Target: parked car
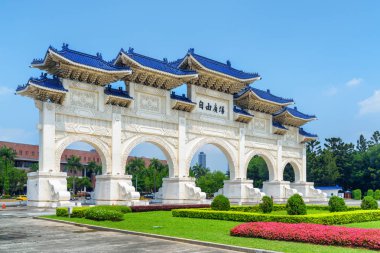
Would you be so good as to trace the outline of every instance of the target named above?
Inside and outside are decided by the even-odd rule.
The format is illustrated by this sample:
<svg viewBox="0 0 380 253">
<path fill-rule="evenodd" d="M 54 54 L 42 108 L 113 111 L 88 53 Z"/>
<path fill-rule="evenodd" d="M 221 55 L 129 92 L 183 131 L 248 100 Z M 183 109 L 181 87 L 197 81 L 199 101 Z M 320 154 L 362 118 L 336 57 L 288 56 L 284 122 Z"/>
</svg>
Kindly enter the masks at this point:
<svg viewBox="0 0 380 253">
<path fill-rule="evenodd" d="M 20 195 L 15 199 L 18 200 L 23 201 L 27 201 L 27 196 L 25 195 Z"/>
<path fill-rule="evenodd" d="M 154 194 L 152 193 L 147 194 L 144 195 L 142 196 L 148 199 L 153 199 L 154 198 Z"/>
</svg>

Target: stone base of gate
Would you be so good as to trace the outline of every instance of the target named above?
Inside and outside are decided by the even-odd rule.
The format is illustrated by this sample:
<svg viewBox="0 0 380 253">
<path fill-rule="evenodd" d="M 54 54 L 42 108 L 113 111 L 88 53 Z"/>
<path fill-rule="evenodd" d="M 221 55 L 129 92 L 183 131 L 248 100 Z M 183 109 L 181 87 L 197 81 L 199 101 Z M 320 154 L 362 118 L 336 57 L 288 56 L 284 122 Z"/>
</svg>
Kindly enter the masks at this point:
<svg viewBox="0 0 380 253">
<path fill-rule="evenodd" d="M 258 189 L 253 187 L 253 180 L 239 179 L 232 180 L 225 180 L 223 188 L 218 191 L 214 196 L 222 194 L 229 199 L 231 203 L 236 204 L 258 204 L 262 198 L 265 194 Z"/>
<path fill-rule="evenodd" d="M 302 193 L 304 201 L 307 202 L 311 202 L 309 201 L 316 202 L 324 202 L 328 200 L 327 198 L 327 194 L 322 192 L 321 190 L 317 189 L 314 188 L 314 183 L 312 182 L 293 182 L 295 183 L 290 183 L 290 187 L 297 190 L 300 193 Z"/>
<path fill-rule="evenodd" d="M 156 199 L 160 200 L 164 204 L 200 204 L 207 203 L 206 196 L 205 192 L 201 192 L 201 189 L 195 185 L 195 178 L 187 177 L 180 178 L 174 177 L 176 178 L 163 178 L 163 182 L 162 186 L 156 194 Z"/>
<path fill-rule="evenodd" d="M 70 201 L 70 194 L 67 190 L 67 180 L 66 182 L 67 173 L 63 172 L 42 172 L 39 171 L 35 172 L 28 173 L 27 190 L 27 199 L 28 197 L 27 206 L 50 208 L 58 207 L 63 206 L 69 206 L 74 205 Z"/>
<path fill-rule="evenodd" d="M 132 176 L 128 175 L 96 175 L 95 198 L 95 205 L 129 205 L 127 206 L 135 205 L 143 205 L 146 203 L 139 200 L 140 196 L 139 192 L 136 192 L 131 180 Z"/>
<path fill-rule="evenodd" d="M 279 203 L 286 202 L 288 198 L 294 194 L 298 193 L 298 194 L 302 195 L 304 194 L 300 193 L 295 189 L 290 187 L 291 183 L 288 181 L 266 181 L 264 182 L 263 183 L 263 192 L 268 196 L 272 197 L 275 202 Z"/>
</svg>

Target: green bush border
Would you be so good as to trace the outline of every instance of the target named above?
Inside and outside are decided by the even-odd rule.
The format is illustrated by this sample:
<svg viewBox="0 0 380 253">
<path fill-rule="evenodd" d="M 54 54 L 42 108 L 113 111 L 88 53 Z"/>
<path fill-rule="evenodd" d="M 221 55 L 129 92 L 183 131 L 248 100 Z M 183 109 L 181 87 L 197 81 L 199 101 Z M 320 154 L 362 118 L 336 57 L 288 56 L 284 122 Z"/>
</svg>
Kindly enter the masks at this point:
<svg viewBox="0 0 380 253">
<path fill-rule="evenodd" d="M 339 224 L 344 224 L 360 222 L 375 221 L 380 220 L 380 210 L 362 210 L 333 213 L 320 214 L 300 215 L 295 216 L 293 215 L 276 215 L 250 212 L 228 211 L 216 211 L 208 209 L 178 209 L 176 210 L 172 210 L 173 217 L 181 217 L 194 218 L 209 219 L 226 220 L 230 221 L 251 222 L 261 221 L 268 222 L 302 223 L 309 223 L 330 225 Z"/>
</svg>

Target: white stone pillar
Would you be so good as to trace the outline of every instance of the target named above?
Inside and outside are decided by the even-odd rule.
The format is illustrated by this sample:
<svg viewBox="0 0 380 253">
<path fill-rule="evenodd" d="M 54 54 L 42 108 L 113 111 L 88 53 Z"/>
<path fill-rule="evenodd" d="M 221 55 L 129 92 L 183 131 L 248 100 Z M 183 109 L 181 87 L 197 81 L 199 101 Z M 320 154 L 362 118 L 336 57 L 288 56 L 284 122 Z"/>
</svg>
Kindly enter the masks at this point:
<svg viewBox="0 0 380 253">
<path fill-rule="evenodd" d="M 165 100 L 166 98 L 165 102 L 166 114 L 168 116 L 170 116 L 172 112 L 171 103 L 171 96 L 170 91 L 167 91 L 166 93 Z"/>
<path fill-rule="evenodd" d="M 277 173 L 274 174 L 274 179 L 272 180 L 279 181 L 283 181 L 283 169 L 285 169 L 281 166 L 283 166 L 282 161 L 282 140 L 278 140 L 277 143 Z"/>
<path fill-rule="evenodd" d="M 105 103 L 104 98 L 105 100 L 104 88 L 100 86 L 99 88 L 98 86 L 98 108 L 100 112 L 104 112 Z"/>
<path fill-rule="evenodd" d="M 302 151 L 302 165 L 300 179 L 301 182 L 305 182 L 308 180 L 306 179 L 307 171 L 306 173 L 307 167 L 307 159 L 306 148 L 306 144 L 303 144 Z"/>
<path fill-rule="evenodd" d="M 55 165 L 55 149 L 56 151 L 55 142 L 55 104 L 46 102 L 42 102 L 42 107 L 40 111 L 40 122 L 39 126 L 40 132 L 39 157 L 39 171 L 45 171 L 43 172 L 54 171 L 57 167 L 59 173 L 60 164 Z"/>
<path fill-rule="evenodd" d="M 107 171 L 107 173 L 109 173 L 113 175 L 124 175 L 123 166 L 121 163 L 122 159 L 121 148 L 121 117 L 120 113 L 113 113 L 112 116 L 112 146 L 111 151 L 112 161 L 111 170 L 113 171 Z M 107 170 L 109 169 L 108 167 Z"/>
<path fill-rule="evenodd" d="M 244 179 L 248 178 L 247 177 L 247 168 L 245 168 L 245 130 L 244 128 L 240 128 L 239 134 L 239 140 L 238 159 L 238 167 L 239 165 L 238 173 L 233 179 L 239 178 Z M 230 168 L 230 173 L 232 168 Z"/>
<path fill-rule="evenodd" d="M 179 117 L 178 138 L 178 167 L 179 171 L 178 172 L 174 171 L 174 178 L 175 176 L 184 177 L 189 177 L 189 172 L 187 167 L 186 169 L 186 119 L 183 117 Z"/>
<path fill-rule="evenodd" d="M 135 84 L 131 82 L 127 85 L 126 83 L 126 88 L 128 87 L 127 91 L 128 91 L 130 97 L 134 98 L 133 99 L 130 104 L 129 107 L 132 111 L 135 107 L 135 99 L 136 101 L 135 94 Z"/>
</svg>

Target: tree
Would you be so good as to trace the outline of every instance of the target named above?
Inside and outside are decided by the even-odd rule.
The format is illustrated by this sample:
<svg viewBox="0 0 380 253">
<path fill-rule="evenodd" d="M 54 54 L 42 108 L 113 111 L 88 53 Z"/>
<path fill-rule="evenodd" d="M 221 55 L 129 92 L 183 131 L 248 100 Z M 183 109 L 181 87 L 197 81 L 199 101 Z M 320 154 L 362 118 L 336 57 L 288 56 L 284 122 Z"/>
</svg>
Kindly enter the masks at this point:
<svg viewBox="0 0 380 253">
<path fill-rule="evenodd" d="M 145 169 L 145 161 L 141 158 L 135 158 L 131 160 L 130 160 L 126 166 L 126 173 L 130 175 L 134 175 L 135 174 L 139 171 Z"/>
<path fill-rule="evenodd" d="M 1 184 L 3 195 L 5 195 L 10 193 L 10 176 L 9 174 L 14 165 L 14 160 L 16 156 L 16 151 L 12 149 L 5 146 L 1 147 L 0 148 L 0 174 L 2 179 Z"/>
<path fill-rule="evenodd" d="M 151 170 L 152 171 L 154 191 L 152 192 L 157 192 L 157 174 L 161 175 L 161 172 L 164 170 L 163 165 L 158 159 L 154 158 L 150 160 L 149 170 Z M 162 176 L 160 179 L 160 183 L 162 184 Z"/>
<path fill-rule="evenodd" d="M 204 175 L 200 177 L 196 180 L 196 185 L 201 188 L 202 192 L 206 193 L 208 197 L 210 197 L 221 188 L 223 188 L 224 180 L 226 180 L 229 178 L 223 172 L 219 171 L 215 171 L 211 172 L 208 172 Z"/>
<path fill-rule="evenodd" d="M 247 178 L 253 180 L 254 187 L 258 188 L 262 188 L 263 186 L 263 182 L 268 180 L 269 178 L 269 173 L 267 165 L 265 161 L 262 157 L 256 156 L 250 160 L 250 161 L 248 165 L 247 172 Z"/>
<path fill-rule="evenodd" d="M 318 160 L 318 167 L 314 168 L 313 171 L 315 181 L 314 181 L 317 186 L 329 186 L 336 185 L 336 182 L 339 177 L 339 170 L 336 164 L 336 157 L 334 157 L 332 152 L 328 150 L 323 150 Z"/>
<path fill-rule="evenodd" d="M 368 147 L 368 143 L 364 136 L 362 135 L 364 134 L 361 134 L 358 141 L 357 140 L 357 145 L 356 147 L 359 152 L 363 152 L 367 151 Z"/>
<path fill-rule="evenodd" d="M 289 163 L 285 166 L 284 171 L 284 173 L 283 177 L 284 181 L 288 181 L 293 182 L 295 181 L 295 175 L 293 166 Z"/>
<path fill-rule="evenodd" d="M 380 131 L 375 131 L 371 137 L 369 142 L 371 146 L 378 145 L 380 144 Z"/>
<path fill-rule="evenodd" d="M 35 172 L 39 170 L 39 163 L 33 163 L 30 168 L 31 172 Z"/>
<path fill-rule="evenodd" d="M 201 177 L 206 175 L 206 174 L 211 171 L 207 168 L 203 167 L 197 163 L 191 168 L 192 173 L 195 177 L 197 179 Z"/>
<path fill-rule="evenodd" d="M 80 162 L 81 158 L 73 155 L 68 158 L 66 167 L 72 174 L 73 172 L 73 184 L 72 186 L 73 194 L 76 194 L 76 188 L 75 183 L 76 179 L 77 175 L 76 177 L 77 172 L 82 170 L 83 166 Z"/>
<path fill-rule="evenodd" d="M 102 172 L 102 166 L 98 164 L 94 161 L 90 161 L 87 165 L 87 170 L 91 172 L 96 175 L 100 175 Z"/>
</svg>

